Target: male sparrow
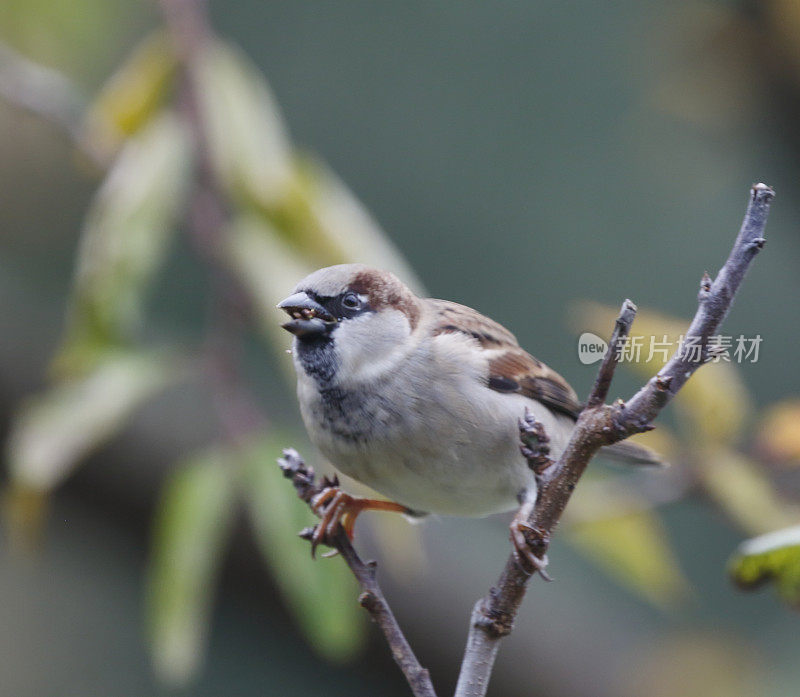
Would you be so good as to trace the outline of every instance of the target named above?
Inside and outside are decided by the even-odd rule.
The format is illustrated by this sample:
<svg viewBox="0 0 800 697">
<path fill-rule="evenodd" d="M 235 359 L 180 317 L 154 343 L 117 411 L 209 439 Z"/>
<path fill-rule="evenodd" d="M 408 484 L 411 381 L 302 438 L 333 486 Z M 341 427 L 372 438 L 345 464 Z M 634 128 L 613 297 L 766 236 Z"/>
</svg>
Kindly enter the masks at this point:
<svg viewBox="0 0 800 697">
<path fill-rule="evenodd" d="M 293 318 L 282 326 L 295 336 L 292 353 L 297 374 L 300 410 L 311 440 L 340 471 L 390 498 L 391 502 L 351 497 L 334 487 L 321 492 L 315 504 L 322 517 L 313 540 L 314 544 L 330 539 L 340 522 L 351 537 L 356 516 L 365 509 L 393 510 L 413 515 L 436 513 L 463 516 L 482 516 L 515 508 L 520 502 L 536 500 L 536 476 L 526 456 L 532 453 L 519 445 L 519 419 L 529 412 L 545 431 L 551 455 L 557 459 L 568 441 L 581 406 L 573 389 L 562 377 L 522 349 L 511 332 L 471 308 L 449 301 L 419 298 L 393 274 L 358 264 L 346 264 L 320 269 L 299 282 L 292 294 L 278 305 Z M 653 452 L 629 442 L 605 448 L 620 459 L 652 464 L 659 461 Z M 528 550 L 519 523 L 511 531 L 516 549 L 537 569 L 543 563 Z"/>
</svg>

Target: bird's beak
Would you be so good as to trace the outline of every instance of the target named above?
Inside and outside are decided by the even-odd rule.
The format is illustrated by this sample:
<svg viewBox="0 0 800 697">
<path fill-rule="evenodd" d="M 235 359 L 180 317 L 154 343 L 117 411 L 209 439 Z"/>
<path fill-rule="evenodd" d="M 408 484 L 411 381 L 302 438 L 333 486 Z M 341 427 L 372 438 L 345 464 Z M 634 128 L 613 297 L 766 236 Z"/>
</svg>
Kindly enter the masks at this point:
<svg viewBox="0 0 800 697">
<path fill-rule="evenodd" d="M 299 292 L 290 296 L 276 306 L 285 311 L 294 319 L 281 326 L 299 338 L 321 337 L 330 333 L 337 324 L 337 320 L 321 305 L 310 297 L 304 292 Z"/>
</svg>

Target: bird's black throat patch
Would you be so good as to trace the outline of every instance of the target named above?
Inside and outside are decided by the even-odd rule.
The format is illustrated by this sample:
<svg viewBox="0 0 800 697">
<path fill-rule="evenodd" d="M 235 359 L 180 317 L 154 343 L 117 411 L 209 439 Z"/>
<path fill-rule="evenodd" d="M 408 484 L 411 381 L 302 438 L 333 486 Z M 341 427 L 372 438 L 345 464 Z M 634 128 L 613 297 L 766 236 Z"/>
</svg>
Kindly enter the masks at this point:
<svg viewBox="0 0 800 697">
<path fill-rule="evenodd" d="M 314 337 L 307 339 L 301 339 L 296 342 L 296 355 L 306 373 L 316 381 L 321 390 L 330 387 L 338 369 L 338 361 L 333 340 L 329 337 Z"/>
</svg>

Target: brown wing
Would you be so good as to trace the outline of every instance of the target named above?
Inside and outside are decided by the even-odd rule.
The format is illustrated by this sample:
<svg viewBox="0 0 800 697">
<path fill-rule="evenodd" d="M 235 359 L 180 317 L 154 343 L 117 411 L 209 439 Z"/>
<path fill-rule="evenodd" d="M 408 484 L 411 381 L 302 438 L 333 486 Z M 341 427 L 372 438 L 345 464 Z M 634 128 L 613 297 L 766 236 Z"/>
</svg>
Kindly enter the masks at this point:
<svg viewBox="0 0 800 697">
<path fill-rule="evenodd" d="M 517 393 L 541 402 L 550 408 L 576 418 L 581 408 L 575 392 L 561 376 L 543 363 L 523 350 L 512 333 L 496 322 L 464 306 L 446 301 L 433 300 L 439 311 L 435 334 L 450 333 L 462 333 L 476 339 L 482 348 L 490 354 L 487 382 L 491 389 L 504 393 Z"/>
<path fill-rule="evenodd" d="M 489 364 L 489 387 L 499 392 L 518 393 L 541 402 L 552 409 L 576 418 L 581 408 L 576 394 L 569 384 L 557 373 L 519 347 L 509 347 L 491 358 Z"/>
<path fill-rule="evenodd" d="M 507 345 L 519 347 L 516 337 L 501 325 L 471 308 L 454 302 L 431 299 L 430 301 L 439 311 L 437 320 L 438 326 L 433 334 L 452 333 L 462 333 L 477 339 L 484 348 L 491 349 Z"/>
</svg>

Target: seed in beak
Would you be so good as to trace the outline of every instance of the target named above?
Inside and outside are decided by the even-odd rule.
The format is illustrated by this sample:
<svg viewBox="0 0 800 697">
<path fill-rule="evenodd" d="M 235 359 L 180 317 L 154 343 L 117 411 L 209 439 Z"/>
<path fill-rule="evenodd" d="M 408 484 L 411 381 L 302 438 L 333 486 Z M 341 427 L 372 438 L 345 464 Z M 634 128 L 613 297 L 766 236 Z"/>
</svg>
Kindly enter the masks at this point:
<svg viewBox="0 0 800 697">
<path fill-rule="evenodd" d="M 302 318 L 300 312 L 298 311 L 296 311 L 292 313 L 292 316 L 296 319 L 300 319 Z"/>
</svg>

